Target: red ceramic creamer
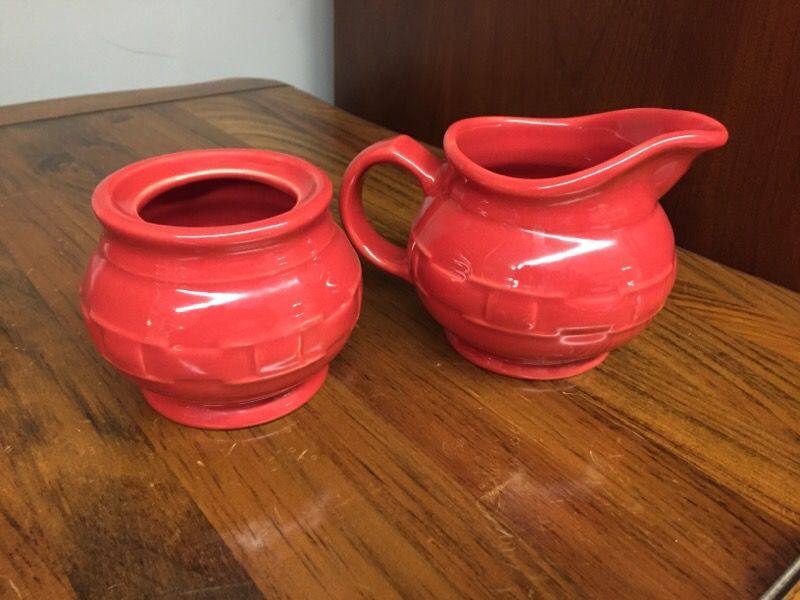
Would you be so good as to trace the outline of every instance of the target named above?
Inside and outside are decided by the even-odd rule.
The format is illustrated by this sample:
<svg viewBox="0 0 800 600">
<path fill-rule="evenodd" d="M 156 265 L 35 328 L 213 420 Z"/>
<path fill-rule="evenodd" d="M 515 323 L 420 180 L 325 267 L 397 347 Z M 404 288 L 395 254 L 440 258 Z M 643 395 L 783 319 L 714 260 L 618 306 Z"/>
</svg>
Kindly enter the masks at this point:
<svg viewBox="0 0 800 600">
<path fill-rule="evenodd" d="M 332 190 L 330 181 L 320 169 L 298 158 L 273 152 L 245 149 L 222 149 L 177 153 L 144 160 L 117 171 L 99 184 L 92 198 L 93 209 L 105 229 L 81 285 L 81 306 L 90 335 L 104 357 L 141 388 L 145 398 L 157 412 L 180 423 L 205 428 L 237 428 L 271 421 L 301 406 L 323 384 L 330 362 L 344 344 L 358 318 L 361 298 L 361 275 L 358 257 L 328 211 Z"/>
<path fill-rule="evenodd" d="M 676 277 L 676 254 L 671 226 L 658 200 L 686 171 L 696 155 L 726 143 L 728 133 L 719 122 L 698 113 L 664 109 L 631 109 L 574 118 L 552 119 L 497 117 L 472 118 L 453 123 L 444 135 L 445 162 L 405 135 L 370 146 L 353 160 L 343 178 L 340 205 L 344 226 L 355 247 L 376 265 L 413 283 L 427 309 L 442 326 L 455 349 L 470 361 L 495 372 L 528 379 L 551 379 L 575 375 L 600 364 L 609 351 L 636 336 L 663 306 Z M 391 162 L 409 169 L 418 179 L 426 196 L 405 249 L 382 239 L 365 219 L 360 194 L 363 174 L 373 163 Z"/>
</svg>

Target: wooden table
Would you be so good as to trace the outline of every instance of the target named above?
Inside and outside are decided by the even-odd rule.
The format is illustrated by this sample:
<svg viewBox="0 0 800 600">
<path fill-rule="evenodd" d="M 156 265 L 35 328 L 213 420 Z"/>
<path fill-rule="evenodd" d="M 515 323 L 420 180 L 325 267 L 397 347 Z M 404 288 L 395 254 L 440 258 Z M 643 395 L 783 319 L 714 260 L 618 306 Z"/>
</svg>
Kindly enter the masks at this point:
<svg viewBox="0 0 800 600">
<path fill-rule="evenodd" d="M 127 163 L 156 154 L 201 147 L 249 146 L 295 153 L 325 168 L 337 188 L 344 168 L 357 151 L 390 133 L 281 83 L 237 79 L 189 87 L 114 94 L 4 108 L 0 112 L 0 460 L 0 598 L 325 598 L 487 598 L 491 597 L 704 598 L 757 597 L 776 579 L 800 552 L 800 295 L 681 251 L 677 284 L 665 309 L 646 332 L 587 374 L 565 381 L 539 383 L 510 379 L 480 370 L 456 356 L 410 286 L 365 264 L 363 316 L 321 391 L 306 407 L 276 423 L 248 430 L 213 432 L 184 428 L 160 418 L 143 402 L 137 390 L 98 357 L 84 329 L 78 308 L 77 285 L 100 230 L 90 210 L 90 191 L 103 176 Z M 382 166 L 367 178 L 367 210 L 382 232 L 401 242 L 421 199 L 410 177 Z"/>
</svg>

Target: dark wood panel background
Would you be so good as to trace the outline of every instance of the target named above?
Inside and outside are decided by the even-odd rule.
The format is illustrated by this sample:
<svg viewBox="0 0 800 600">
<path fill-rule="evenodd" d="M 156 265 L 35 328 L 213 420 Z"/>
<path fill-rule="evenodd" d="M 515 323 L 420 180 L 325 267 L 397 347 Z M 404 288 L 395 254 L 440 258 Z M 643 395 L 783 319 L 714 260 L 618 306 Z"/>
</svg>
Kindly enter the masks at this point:
<svg viewBox="0 0 800 600">
<path fill-rule="evenodd" d="M 447 124 L 457 119 L 482 114 L 569 116 L 633 106 L 660 106 L 696 110 L 718 118 L 731 130 L 729 146 L 700 158 L 690 172 L 663 200 L 679 244 L 713 259 L 800 291 L 800 3 L 796 0 L 436 0 L 337 0 L 335 12 L 336 104 L 363 117 L 438 145 Z"/>
</svg>

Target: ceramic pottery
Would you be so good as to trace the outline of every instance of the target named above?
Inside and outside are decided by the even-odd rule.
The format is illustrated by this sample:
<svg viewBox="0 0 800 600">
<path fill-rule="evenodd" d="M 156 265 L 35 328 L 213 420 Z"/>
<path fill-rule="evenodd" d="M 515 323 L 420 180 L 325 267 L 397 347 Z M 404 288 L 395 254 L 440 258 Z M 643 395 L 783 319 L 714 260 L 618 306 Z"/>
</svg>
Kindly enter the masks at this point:
<svg viewBox="0 0 800 600">
<path fill-rule="evenodd" d="M 659 202 L 701 152 L 723 145 L 728 137 L 723 125 L 698 113 L 661 109 L 630 109 L 574 118 L 550 119 L 499 117 L 470 118 L 451 124 L 444 137 L 444 162 L 406 135 L 380 142 L 361 152 L 348 167 L 342 182 L 340 205 L 344 226 L 355 247 L 377 266 L 414 284 L 426 308 L 445 329 L 448 340 L 460 354 L 481 367 L 506 375 L 529 379 L 553 379 L 575 375 L 600 364 L 611 350 L 638 335 L 663 306 L 676 276 L 676 255 L 672 229 Z M 419 181 L 426 196 L 405 249 L 380 237 L 364 218 L 360 184 L 367 168 L 383 161 L 406 167 Z"/>
<path fill-rule="evenodd" d="M 322 385 L 330 362 L 345 343 L 358 317 L 361 299 L 361 275 L 358 257 L 328 211 L 333 188 L 322 170 L 296 157 L 261 150 L 223 149 L 186 152 L 155 157 L 123 168 L 103 180 L 93 194 L 92 206 L 104 229 L 81 286 L 81 306 L 88 330 L 101 355 L 139 387 L 148 403 L 161 415 L 185 425 L 215 429 L 238 428 L 272 421 L 302 406 Z"/>
</svg>

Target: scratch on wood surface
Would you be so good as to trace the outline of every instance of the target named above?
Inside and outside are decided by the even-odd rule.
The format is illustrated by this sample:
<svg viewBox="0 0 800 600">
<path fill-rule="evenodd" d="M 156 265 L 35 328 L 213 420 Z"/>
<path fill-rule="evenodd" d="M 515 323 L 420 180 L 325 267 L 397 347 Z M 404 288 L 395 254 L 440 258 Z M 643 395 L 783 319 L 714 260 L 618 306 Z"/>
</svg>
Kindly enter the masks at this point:
<svg viewBox="0 0 800 600">
<path fill-rule="evenodd" d="M 304 449 L 298 456 L 296 460 L 299 462 L 300 461 L 301 461 L 308 451 L 308 449 Z"/>
<path fill-rule="evenodd" d="M 474 390 L 468 387 L 464 387 L 463 389 L 471 396 L 476 400 L 480 400 L 481 396 Z"/>
<path fill-rule="evenodd" d="M 274 436 L 288 431 L 294 428 L 295 424 L 294 423 L 290 423 L 278 430 L 271 432 L 269 432 L 259 436 L 255 436 L 249 439 L 241 440 L 243 444 L 244 443 L 251 443 L 256 441 Z"/>
<path fill-rule="evenodd" d="M 21 599 L 22 595 L 19 589 L 11 578 L 7 577 L 3 577 L 7 582 L 8 580 L 9 585 L 15 593 L 17 597 Z"/>
<path fill-rule="evenodd" d="M 528 394 L 537 394 L 546 393 L 544 394 L 551 393 L 553 390 L 550 388 L 539 388 L 528 386 L 524 387 L 518 388 L 518 390 L 523 397 L 523 398 Z"/>
<path fill-rule="evenodd" d="M 233 442 L 232 444 L 224 456 L 225 458 L 229 457 L 238 444 L 238 442 Z"/>
<path fill-rule="evenodd" d="M 500 534 L 503 539 L 512 539 L 516 537 L 513 533 L 504 527 L 482 504 L 480 500 L 476 501 L 476 506 L 481 514 L 492 524 L 493 530 Z"/>
<path fill-rule="evenodd" d="M 513 480 L 513 476 L 505 481 L 497 485 L 490 490 L 483 494 L 481 497 L 483 500 L 496 498 Z"/>
</svg>

